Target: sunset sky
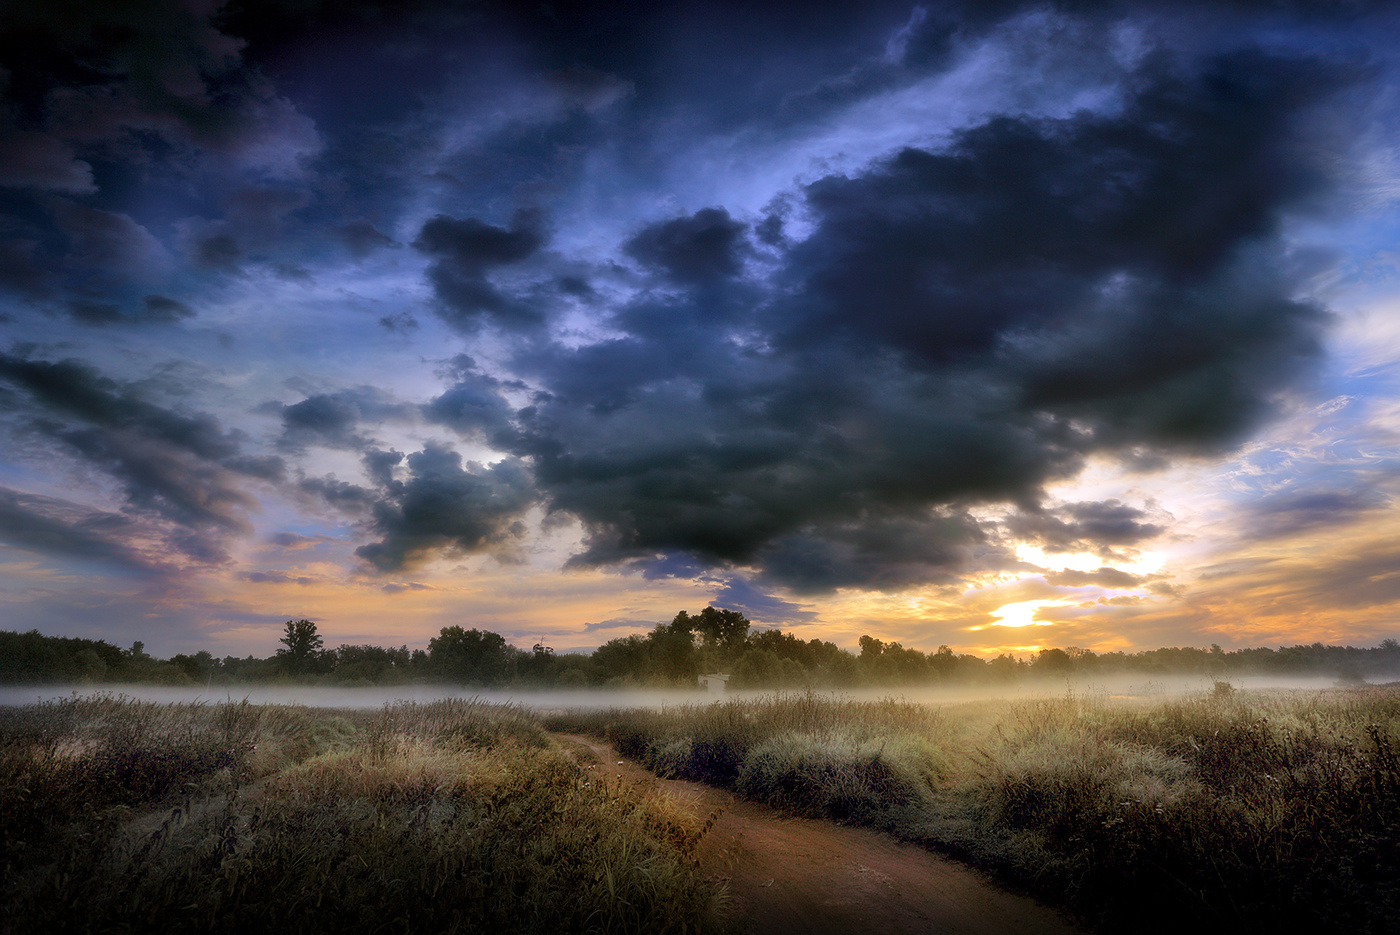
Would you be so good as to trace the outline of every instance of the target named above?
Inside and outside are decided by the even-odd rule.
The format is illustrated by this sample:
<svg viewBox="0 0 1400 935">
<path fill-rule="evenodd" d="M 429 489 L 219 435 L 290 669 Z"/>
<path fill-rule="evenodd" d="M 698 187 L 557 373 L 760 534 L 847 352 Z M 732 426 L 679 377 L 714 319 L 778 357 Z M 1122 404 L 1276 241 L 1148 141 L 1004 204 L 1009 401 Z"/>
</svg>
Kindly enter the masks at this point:
<svg viewBox="0 0 1400 935">
<path fill-rule="evenodd" d="M 853 648 L 860 635 L 967 652 L 1344 643 L 1400 638 L 1400 34 L 1391 5 L 1272 3 L 811 3 L 799 7 L 697 3 L 105 2 L 52 0 L 0 6 L 0 628 L 144 643 L 151 653 L 271 654 L 288 617 L 315 619 L 327 642 L 422 646 L 445 625 L 491 629 L 520 645 L 584 650 L 713 603 L 783 630 Z"/>
</svg>

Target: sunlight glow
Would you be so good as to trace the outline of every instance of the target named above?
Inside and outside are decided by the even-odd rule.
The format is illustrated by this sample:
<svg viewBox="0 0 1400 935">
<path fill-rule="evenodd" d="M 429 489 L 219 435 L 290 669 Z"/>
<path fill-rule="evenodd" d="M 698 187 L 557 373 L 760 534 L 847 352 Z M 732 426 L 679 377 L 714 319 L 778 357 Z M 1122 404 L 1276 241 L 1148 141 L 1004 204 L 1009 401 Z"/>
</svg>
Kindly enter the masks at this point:
<svg viewBox="0 0 1400 935">
<path fill-rule="evenodd" d="M 1066 600 L 1043 600 L 1043 599 L 1009 603 L 989 612 L 991 616 L 1000 618 L 999 622 L 988 625 L 1014 627 L 1037 626 L 1051 625 L 1054 621 L 1035 620 L 1034 616 L 1042 607 L 1064 606 L 1075 602 Z M 982 629 L 985 627 L 974 627 L 973 629 Z"/>
<path fill-rule="evenodd" d="M 1165 560 L 1165 556 L 1157 552 L 1145 551 L 1137 554 L 1136 558 L 1127 561 L 1117 560 L 1106 562 L 1101 556 L 1086 552 L 1064 553 L 1047 553 L 1041 547 L 1025 543 L 1018 543 L 1015 547 L 1016 557 L 1021 561 L 1036 565 L 1049 571 L 1062 571 L 1066 570 L 1090 572 L 1106 566 L 1132 574 L 1141 575 L 1150 574 L 1160 570 Z"/>
</svg>

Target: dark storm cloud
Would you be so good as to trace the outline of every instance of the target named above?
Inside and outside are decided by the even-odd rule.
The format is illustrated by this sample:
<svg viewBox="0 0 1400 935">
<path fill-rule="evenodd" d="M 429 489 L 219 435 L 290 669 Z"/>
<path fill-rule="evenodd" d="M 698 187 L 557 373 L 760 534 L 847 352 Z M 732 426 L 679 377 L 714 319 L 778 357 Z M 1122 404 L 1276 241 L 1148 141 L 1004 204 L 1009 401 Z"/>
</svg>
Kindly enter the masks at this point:
<svg viewBox="0 0 1400 935">
<path fill-rule="evenodd" d="M 277 459 L 244 456 L 235 436 L 224 431 L 216 419 L 204 413 L 183 413 L 148 402 L 134 391 L 75 361 L 47 362 L 0 354 L 0 380 L 28 397 L 19 410 L 26 433 L 58 444 L 67 452 L 119 481 L 130 508 L 140 514 L 164 518 L 177 527 L 167 533 L 171 545 L 197 561 L 222 562 L 226 556 L 220 543 L 229 534 L 246 532 L 248 526 L 244 514 L 255 502 L 239 483 L 239 477 L 277 477 L 282 467 Z"/>
<path fill-rule="evenodd" d="M 373 508 L 373 526 L 383 538 L 357 549 L 355 553 L 381 571 L 395 571 L 412 566 L 432 553 L 465 554 L 488 551 L 506 558 L 526 531 L 521 517 L 539 498 L 525 465 L 514 458 L 485 467 L 470 461 L 463 467 L 461 455 L 444 447 L 431 445 L 406 457 L 410 477 L 392 484 Z"/>
<path fill-rule="evenodd" d="M 70 247 L 65 259 L 70 268 L 95 273 L 107 273 L 129 278 L 143 278 L 155 273 L 169 261 L 166 251 L 151 233 L 126 214 L 95 209 L 64 199 L 53 199 L 50 204 L 59 228 L 68 238 Z"/>
<path fill-rule="evenodd" d="M 77 158 L 74 149 L 68 144 L 50 135 L 9 125 L 8 114 L 0 116 L 0 187 L 5 187 L 66 194 L 89 194 L 96 190 L 91 165 Z"/>
<path fill-rule="evenodd" d="M 140 308 L 141 295 L 165 289 L 177 269 L 180 241 L 187 256 L 206 269 L 236 271 L 248 257 L 250 242 L 265 248 L 280 234 L 286 220 L 313 200 L 310 192 L 281 179 L 300 175 L 321 144 L 313 124 L 263 75 L 243 63 L 244 40 L 225 32 L 216 21 L 223 3 L 174 4 L 152 0 L 129 3 L 63 2 L 52 4 L 4 4 L 0 14 L 0 214 L 24 219 L 34 236 L 0 237 L 0 282 L 31 298 L 58 300 L 44 311 L 64 313 L 87 325 L 170 323 L 184 316 L 167 308 Z"/>
<path fill-rule="evenodd" d="M 1240 439 L 1270 413 L 1268 399 L 1315 360 L 1324 314 L 1298 299 L 1280 219 L 1309 208 L 1329 190 L 1326 159 L 1309 146 L 1307 119 L 1357 76 L 1350 66 L 1244 50 L 1199 63 L 1151 57 L 1126 79 L 1122 108 L 1061 118 L 996 117 L 956 134 L 944 150 L 906 149 L 860 173 L 822 178 L 802 191 L 808 235 L 781 248 L 777 280 L 744 279 L 745 227 L 719 207 L 649 225 L 624 242 L 624 251 L 669 281 L 666 292 L 643 294 L 611 317 L 622 336 L 577 348 L 531 349 L 516 360 L 548 393 L 520 416 L 519 455 L 528 456 L 553 509 L 581 518 L 588 537 L 574 564 L 646 563 L 675 551 L 713 563 L 755 566 L 764 580 L 808 593 L 843 586 L 892 587 L 941 580 L 1010 559 L 964 511 L 967 504 L 1002 502 L 1020 506 L 1011 529 L 1059 550 L 1130 545 L 1162 532 L 1138 510 L 1113 502 L 1042 509 L 1042 484 L 1072 474 L 1091 451 L 1131 456 L 1217 450 Z M 714 286 L 732 279 L 748 291 L 742 303 Z"/>
<path fill-rule="evenodd" d="M 320 478 L 302 478 L 298 483 L 298 490 L 326 503 L 340 511 L 352 515 L 363 515 L 378 501 L 375 492 L 365 487 L 340 480 L 332 476 Z"/>
<path fill-rule="evenodd" d="M 923 583 L 952 583 L 959 575 L 988 569 L 987 552 L 1002 560 L 1009 558 L 989 542 L 987 534 L 968 516 L 949 513 L 938 515 L 859 515 L 848 521 L 813 525 L 770 541 L 757 556 L 765 577 L 802 594 L 816 594 L 847 586 L 896 590 Z"/>
<path fill-rule="evenodd" d="M 200 267 L 232 273 L 238 272 L 246 255 L 246 250 L 238 238 L 218 224 L 204 225 L 188 226 L 182 237 L 186 251 L 192 260 Z"/>
<path fill-rule="evenodd" d="M 195 312 L 181 301 L 155 294 L 146 296 L 133 308 L 124 308 L 115 304 L 83 301 L 70 302 L 68 308 L 69 315 L 76 321 L 91 326 L 134 325 L 172 325 L 195 316 Z"/>
<path fill-rule="evenodd" d="M 624 244 L 624 252 L 647 265 L 660 268 L 668 277 L 679 283 L 698 284 L 736 276 L 741 272 L 743 258 L 748 251 L 744 235 L 747 225 L 734 221 L 723 208 L 705 208 L 688 217 L 673 219 L 646 227 Z"/>
<path fill-rule="evenodd" d="M 1310 115 L 1357 74 L 1349 65 L 1248 49 L 1200 59 L 1231 20 L 1201 5 L 1218 36 L 1108 50 L 1134 4 L 944 4 L 934 11 L 905 2 L 809 5 L 798 18 L 785 9 L 713 5 L 344 3 L 239 4 L 58 2 L 0 9 L 0 285 L 83 325 L 178 325 L 193 313 L 174 298 L 236 273 L 240 289 L 272 270 L 299 288 L 325 267 L 373 258 L 349 279 L 370 292 L 379 267 L 425 265 L 437 313 L 461 338 L 491 344 L 498 371 L 458 367 L 439 396 L 409 410 L 368 386 L 332 391 L 274 409 L 288 458 L 316 445 L 361 453 L 365 484 L 296 473 L 298 490 L 372 530 L 359 555 L 381 571 L 398 571 L 437 553 L 509 552 L 532 506 L 581 520 L 587 539 L 574 565 L 616 565 L 672 575 L 745 565 L 755 588 L 902 587 L 1011 563 L 997 529 L 974 520 L 977 504 L 1014 504 L 1007 529 L 1055 549 L 1129 546 L 1161 531 L 1140 512 L 1116 503 L 1042 507 L 1044 484 L 1074 474 L 1089 454 L 1154 459 L 1229 447 L 1269 416 L 1269 399 L 1310 368 L 1324 315 L 1299 294 L 1280 221 L 1329 195 L 1328 152 L 1307 135 Z M 211 416 L 158 406 L 82 364 L 1 358 L 0 377 L 25 404 L 24 425 L 121 482 L 130 507 L 187 528 L 170 541 L 196 559 L 219 561 L 219 534 L 246 530 L 244 480 L 282 478 L 282 460 L 252 457 Z M 806 146 L 814 133 L 868 134 L 849 109 L 938 74 L 1010 18 L 1026 12 L 1072 35 L 1085 84 L 1065 87 L 1093 107 L 1050 119 L 1016 98 L 970 127 L 917 126 L 889 139 L 944 141 L 889 153 L 838 171 L 777 195 L 761 214 L 721 192 L 747 158 Z M 424 420 L 509 456 L 488 468 L 434 445 L 406 455 L 371 437 L 378 422 Z M 997 55 L 1040 57 L 1046 34 L 1011 25 Z M 418 311 L 394 304 L 373 313 L 398 342 L 412 335 Z M 1056 85 L 1066 74 L 1006 63 L 995 79 Z M 410 223 L 413 252 L 382 253 Z M 585 213 L 589 237 L 552 233 Z M 579 257 L 561 245 L 601 237 Z M 677 165 L 717 180 L 670 177 Z M 1146 29 L 1182 29 L 1165 14 Z M 648 218 L 618 234 L 619 216 Z M 794 161 L 789 179 L 818 171 Z M 685 206 L 657 220 L 656 204 Z"/>
<path fill-rule="evenodd" d="M 372 386 L 361 386 L 326 394 L 317 394 L 292 405 L 270 404 L 259 410 L 279 412 L 283 423 L 283 431 L 277 445 L 287 451 L 302 451 L 309 443 L 328 447 L 361 450 L 372 444 L 372 440 L 359 432 L 363 423 L 374 423 L 411 417 L 414 409 L 395 401 L 382 391 Z"/>
<path fill-rule="evenodd" d="M 44 4 L 8 4 L 0 14 L 0 60 L 10 69 L 9 96 L 27 111 L 44 102 L 48 130 L 61 138 L 111 145 L 120 141 L 130 146 L 141 132 L 163 138 L 167 144 L 190 143 L 224 153 L 247 152 L 292 127 L 307 130 L 255 72 L 240 67 L 244 41 L 221 31 L 212 20 L 220 4 L 206 3 L 174 5 L 157 0 L 129 3 L 81 2 Z"/>
<path fill-rule="evenodd" d="M 1252 244 L 1272 243 L 1281 211 L 1323 191 L 1322 167 L 1302 156 L 1293 117 L 1342 83 L 1343 76 L 1323 64 L 1245 52 L 1219 58 L 1198 75 L 1184 77 L 1162 65 L 1135 76 L 1136 92 L 1121 113 L 1054 120 L 999 117 L 963 132 L 946 152 L 907 149 L 865 176 L 826 178 L 807 187 L 807 204 L 820 217 L 818 231 L 791 252 L 790 275 L 803 297 L 783 336 L 796 347 L 838 333 L 851 341 L 898 350 L 916 368 L 1000 351 L 1040 365 L 1025 387 L 1032 403 L 1090 402 L 1098 395 L 1117 399 L 1191 371 L 1239 368 L 1239 345 L 1263 344 L 1280 357 L 1303 351 L 1318 312 L 1287 301 L 1286 283 L 1239 282 L 1242 255 Z M 1041 361 L 1017 345 L 1088 325 L 1109 326 L 1120 347 L 1118 359 L 1099 360 L 1080 345 Z M 1269 290 L 1237 310 L 1240 297 Z"/>
<path fill-rule="evenodd" d="M 356 219 L 338 227 L 335 233 L 355 257 L 363 258 L 377 249 L 396 246 L 397 242 L 379 230 L 370 221 L 363 219 Z"/>
<path fill-rule="evenodd" d="M 109 564 L 128 571 L 150 572 L 156 569 L 121 540 L 132 531 L 134 524 L 129 517 L 94 510 L 52 498 L 27 494 L 0 487 L 0 542 L 43 555 Z"/>
<path fill-rule="evenodd" d="M 428 275 L 438 299 L 443 320 L 462 330 L 471 331 L 484 321 L 512 330 L 537 326 L 544 321 L 544 314 L 528 302 L 506 295 L 487 276 L 493 270 L 519 263 L 529 258 L 543 246 L 545 239 L 538 216 L 521 211 L 510 228 L 496 227 L 477 218 L 455 218 L 439 214 L 425 222 L 413 246 L 433 259 Z"/>
<path fill-rule="evenodd" d="M 449 427 L 463 436 L 481 439 L 499 450 L 507 450 L 518 444 L 518 431 L 515 425 L 515 410 L 502 394 L 505 385 L 502 381 L 476 371 L 471 363 L 466 368 L 459 370 L 457 381 L 442 394 L 423 406 L 423 416 L 429 421 Z"/>
<path fill-rule="evenodd" d="M 144 297 L 142 310 L 136 317 L 145 322 L 168 324 L 173 324 L 185 319 L 195 317 L 195 312 L 189 306 L 177 300 L 165 296 L 153 294 Z"/>
</svg>

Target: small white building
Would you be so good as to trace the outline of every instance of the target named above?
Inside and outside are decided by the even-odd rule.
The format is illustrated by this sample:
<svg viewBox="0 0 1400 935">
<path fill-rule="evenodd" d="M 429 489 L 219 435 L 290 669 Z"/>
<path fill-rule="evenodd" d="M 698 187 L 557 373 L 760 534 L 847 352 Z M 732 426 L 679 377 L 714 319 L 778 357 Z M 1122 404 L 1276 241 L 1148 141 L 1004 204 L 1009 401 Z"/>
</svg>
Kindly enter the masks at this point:
<svg viewBox="0 0 1400 935">
<path fill-rule="evenodd" d="M 712 693 L 717 693 L 721 694 L 725 692 L 727 681 L 730 676 L 727 674 L 709 674 L 699 676 L 699 686 Z"/>
</svg>

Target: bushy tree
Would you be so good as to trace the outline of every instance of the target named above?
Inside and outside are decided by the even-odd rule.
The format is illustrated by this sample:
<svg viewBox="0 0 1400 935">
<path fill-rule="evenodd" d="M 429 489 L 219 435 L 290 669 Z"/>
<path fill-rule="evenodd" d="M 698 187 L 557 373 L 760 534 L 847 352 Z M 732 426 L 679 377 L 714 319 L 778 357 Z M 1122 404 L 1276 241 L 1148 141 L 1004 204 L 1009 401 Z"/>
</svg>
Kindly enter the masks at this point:
<svg viewBox="0 0 1400 935">
<path fill-rule="evenodd" d="M 315 623 L 307 619 L 287 621 L 284 627 L 284 635 L 279 641 L 285 648 L 277 650 L 276 654 L 282 669 L 294 675 L 303 674 L 314 671 L 319 667 L 320 657 L 323 645 L 323 639 L 319 634 Z"/>
<path fill-rule="evenodd" d="M 658 624 L 647 637 L 648 680 L 661 684 L 697 686 L 701 665 L 701 658 L 693 639 L 688 620 L 679 615 L 670 625 Z"/>
<path fill-rule="evenodd" d="M 642 637 L 635 635 L 611 639 L 594 651 L 592 658 L 605 684 L 617 685 L 629 681 L 639 682 L 644 678 L 647 667 L 648 653 L 648 641 Z"/>
<path fill-rule="evenodd" d="M 501 635 L 487 631 L 465 630 L 460 626 L 442 627 L 439 636 L 429 641 L 428 657 L 430 670 L 439 677 L 454 682 L 483 687 L 502 685 L 509 681 L 513 673 L 515 658 L 518 651 L 508 645 Z"/>
<path fill-rule="evenodd" d="M 701 637 L 702 645 L 716 657 L 720 664 L 737 659 L 744 651 L 751 622 L 741 613 L 711 606 L 705 608 L 697 615 L 687 619 L 690 628 Z M 688 618 L 683 610 L 676 619 Z"/>
</svg>

